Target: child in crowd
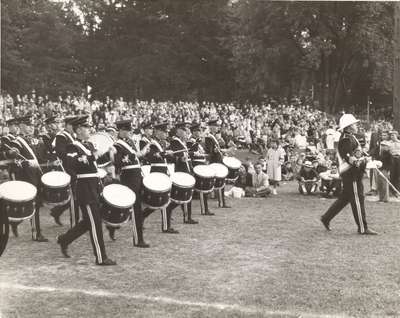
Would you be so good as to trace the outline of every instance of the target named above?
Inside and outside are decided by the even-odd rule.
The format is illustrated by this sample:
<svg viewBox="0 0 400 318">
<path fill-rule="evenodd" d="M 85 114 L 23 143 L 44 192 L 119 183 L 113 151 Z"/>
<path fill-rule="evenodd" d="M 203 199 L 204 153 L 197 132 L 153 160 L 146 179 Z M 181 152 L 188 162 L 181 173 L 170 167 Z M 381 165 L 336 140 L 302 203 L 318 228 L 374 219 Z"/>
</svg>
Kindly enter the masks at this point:
<svg viewBox="0 0 400 318">
<path fill-rule="evenodd" d="M 307 195 L 315 193 L 316 190 L 319 177 L 311 162 L 309 161 L 305 161 L 302 168 L 301 169 L 297 178 L 299 183 L 299 192 L 302 194 Z"/>
</svg>

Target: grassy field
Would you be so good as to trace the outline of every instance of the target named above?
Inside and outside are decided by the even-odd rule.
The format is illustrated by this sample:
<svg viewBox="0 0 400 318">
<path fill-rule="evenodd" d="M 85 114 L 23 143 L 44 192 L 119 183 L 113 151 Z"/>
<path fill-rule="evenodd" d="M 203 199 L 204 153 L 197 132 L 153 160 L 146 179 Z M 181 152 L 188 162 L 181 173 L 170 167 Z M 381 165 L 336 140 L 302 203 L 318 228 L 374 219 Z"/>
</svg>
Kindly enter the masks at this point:
<svg viewBox="0 0 400 318">
<path fill-rule="evenodd" d="M 151 245 L 150 249 L 133 248 L 130 227 L 125 227 L 117 233 L 117 241 L 112 242 L 105 236 L 107 250 L 110 257 L 117 260 L 118 266 L 104 268 L 95 266 L 88 234 L 70 246 L 71 259 L 63 259 L 55 240 L 55 236 L 68 228 L 56 226 L 47 211 L 43 212 L 43 233 L 52 241 L 48 243 L 35 243 L 30 240 L 29 226 L 27 222 L 21 225 L 19 239 L 11 237 L 6 251 L 0 260 L 0 317 L 197 317 L 396 317 L 400 317 L 400 203 L 387 203 L 367 202 L 367 215 L 370 226 L 381 233 L 378 237 L 359 236 L 350 209 L 346 208 L 332 223 L 333 232 L 325 232 L 318 218 L 333 200 L 299 196 L 294 183 L 281 185 L 278 196 L 262 199 L 229 200 L 233 209 L 217 209 L 214 199 L 209 203 L 216 216 L 200 216 L 198 200 L 194 204 L 195 217 L 201 223 L 197 225 L 183 225 L 181 211 L 174 213 L 174 227 L 180 231 L 179 235 L 162 234 L 160 230 L 160 215 L 154 212 L 146 223 L 145 238 Z"/>
</svg>

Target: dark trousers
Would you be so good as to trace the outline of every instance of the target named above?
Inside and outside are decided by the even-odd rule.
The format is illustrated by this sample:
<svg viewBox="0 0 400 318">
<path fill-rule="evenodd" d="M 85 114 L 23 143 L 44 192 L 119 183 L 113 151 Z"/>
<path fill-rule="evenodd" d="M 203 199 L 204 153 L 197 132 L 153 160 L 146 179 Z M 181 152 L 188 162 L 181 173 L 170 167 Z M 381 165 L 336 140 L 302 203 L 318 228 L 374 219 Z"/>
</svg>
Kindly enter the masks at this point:
<svg viewBox="0 0 400 318">
<path fill-rule="evenodd" d="M 226 206 L 225 197 L 224 190 L 225 192 L 225 187 L 224 187 L 220 189 L 216 189 L 214 190 L 218 199 L 218 207 Z"/>
<path fill-rule="evenodd" d="M 77 224 L 64 234 L 59 237 L 59 243 L 61 244 L 68 245 L 85 233 L 89 231 L 94 254 L 98 263 L 102 263 L 107 258 L 104 244 L 102 226 L 102 221 L 100 213 L 99 205 L 96 203 L 89 204 L 82 204 L 79 206 L 82 213 L 82 220 L 77 223 Z"/>
<path fill-rule="evenodd" d="M 392 162 L 390 172 L 390 180 L 394 187 L 399 191 L 400 191 L 400 156 L 393 156 L 392 158 Z"/>
<path fill-rule="evenodd" d="M 367 229 L 367 225 L 366 218 L 364 200 L 364 191 L 362 182 L 361 178 L 355 180 L 352 178 L 347 176 L 343 178 L 343 190 L 336 201 L 331 205 L 327 211 L 322 217 L 323 220 L 329 223 L 348 203 L 350 203 L 355 221 L 357 225 L 359 233 L 364 233 Z"/>
<path fill-rule="evenodd" d="M 208 203 L 208 193 L 200 192 L 199 193 L 200 200 L 201 214 L 203 215 L 209 212 Z"/>
<path fill-rule="evenodd" d="M 175 208 L 179 206 L 181 206 L 181 207 L 183 214 L 183 221 L 186 222 L 187 220 L 191 220 L 192 206 L 191 201 L 187 203 L 182 204 L 176 203 L 171 201 L 166 210 L 167 214 L 167 227 L 170 228 L 171 223 L 171 219 L 172 213 Z"/>
</svg>

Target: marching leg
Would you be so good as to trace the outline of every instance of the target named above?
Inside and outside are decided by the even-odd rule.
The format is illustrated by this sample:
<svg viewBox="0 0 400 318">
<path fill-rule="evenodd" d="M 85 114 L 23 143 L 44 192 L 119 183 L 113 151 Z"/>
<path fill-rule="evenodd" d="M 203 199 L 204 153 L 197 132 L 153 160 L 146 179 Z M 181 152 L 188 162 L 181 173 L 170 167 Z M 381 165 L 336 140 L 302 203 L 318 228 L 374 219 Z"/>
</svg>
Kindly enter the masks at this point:
<svg viewBox="0 0 400 318">
<path fill-rule="evenodd" d="M 200 203 L 201 211 L 201 215 L 204 215 L 205 213 L 205 207 L 204 194 L 205 193 L 201 192 L 199 193 L 200 199 L 200 201 L 199 199 Z"/>
<path fill-rule="evenodd" d="M 222 207 L 225 208 L 229 208 L 231 207 L 227 205 L 225 199 L 225 186 L 219 190 L 219 194 L 221 198 L 222 202 Z"/>
<path fill-rule="evenodd" d="M 35 214 L 31 219 L 32 236 L 32 240 L 39 242 L 48 242 L 48 239 L 44 237 L 41 233 L 40 222 L 40 201 L 36 200 L 35 205 Z"/>
<path fill-rule="evenodd" d="M 191 201 L 182 206 L 183 207 L 186 209 L 187 215 L 187 220 L 184 221 L 185 224 L 198 224 L 198 221 L 193 220 L 191 214 L 192 216 L 192 203 Z"/>
<path fill-rule="evenodd" d="M 205 211 L 204 215 L 215 215 L 215 214 L 209 211 L 208 204 L 208 193 L 204 193 L 204 203 Z"/>
<path fill-rule="evenodd" d="M 133 208 L 131 209 L 131 213 L 132 215 L 131 220 L 133 235 L 133 242 L 134 246 L 137 246 L 139 242 L 137 227 L 136 220 L 135 212 Z"/>
</svg>

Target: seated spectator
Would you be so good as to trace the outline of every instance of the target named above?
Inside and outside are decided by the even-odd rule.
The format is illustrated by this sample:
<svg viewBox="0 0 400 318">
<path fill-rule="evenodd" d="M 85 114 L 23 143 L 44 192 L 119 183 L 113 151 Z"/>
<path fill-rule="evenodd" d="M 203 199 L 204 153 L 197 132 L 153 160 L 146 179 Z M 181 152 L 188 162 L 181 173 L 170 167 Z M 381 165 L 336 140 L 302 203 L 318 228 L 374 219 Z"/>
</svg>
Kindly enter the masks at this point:
<svg viewBox="0 0 400 318">
<path fill-rule="evenodd" d="M 254 167 L 255 168 L 255 172 L 250 174 L 251 177 L 249 177 L 250 185 L 245 188 L 246 194 L 246 196 L 255 197 L 265 197 L 272 192 L 269 186 L 269 184 L 268 175 L 262 171 L 262 164 L 259 162 L 257 162 Z"/>
<path fill-rule="evenodd" d="M 313 167 L 312 163 L 309 161 L 305 161 L 301 169 L 297 178 L 299 182 L 299 192 L 302 194 L 311 194 L 316 192 L 319 175 Z"/>
<path fill-rule="evenodd" d="M 320 189 L 324 197 L 329 197 L 332 195 L 336 197 L 341 193 L 341 179 L 338 171 L 336 163 L 332 164 L 331 169 L 320 173 L 319 175 L 321 179 L 321 184 Z"/>
</svg>

